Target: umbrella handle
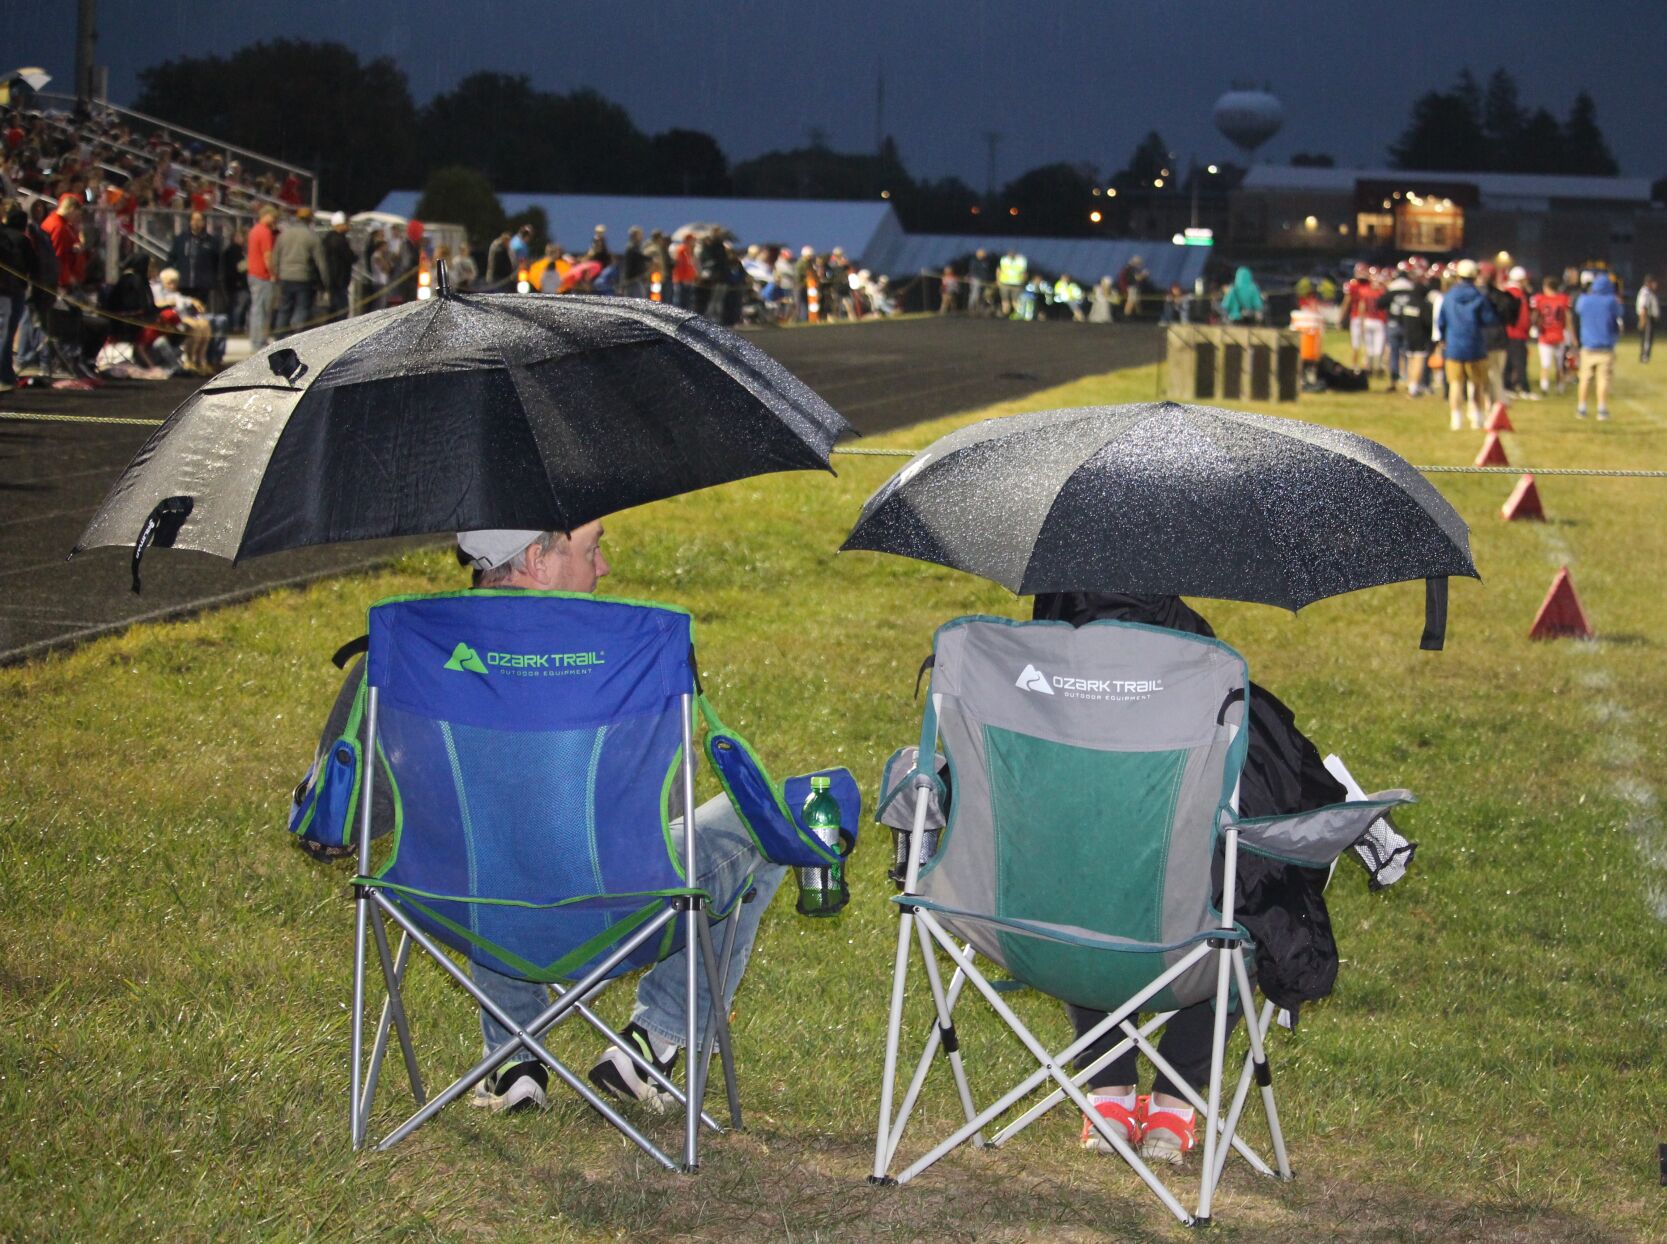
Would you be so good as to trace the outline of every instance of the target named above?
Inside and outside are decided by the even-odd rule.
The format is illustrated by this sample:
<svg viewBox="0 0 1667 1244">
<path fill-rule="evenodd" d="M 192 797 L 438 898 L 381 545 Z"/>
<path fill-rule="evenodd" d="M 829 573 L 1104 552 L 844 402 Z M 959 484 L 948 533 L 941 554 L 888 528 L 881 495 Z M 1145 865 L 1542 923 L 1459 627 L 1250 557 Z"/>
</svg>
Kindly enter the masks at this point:
<svg viewBox="0 0 1667 1244">
<path fill-rule="evenodd" d="M 135 542 L 131 565 L 132 575 L 132 589 L 135 594 L 141 593 L 140 564 L 145 552 L 153 544 L 159 547 L 171 547 L 184 521 L 190 514 L 194 506 L 193 498 L 186 496 L 176 496 L 163 499 L 153 509 L 147 517 Z"/>
<path fill-rule="evenodd" d="M 1448 598 L 1448 577 L 1426 577 L 1426 622 L 1420 645 L 1421 650 L 1439 651 L 1443 649 L 1447 622 Z"/>
</svg>

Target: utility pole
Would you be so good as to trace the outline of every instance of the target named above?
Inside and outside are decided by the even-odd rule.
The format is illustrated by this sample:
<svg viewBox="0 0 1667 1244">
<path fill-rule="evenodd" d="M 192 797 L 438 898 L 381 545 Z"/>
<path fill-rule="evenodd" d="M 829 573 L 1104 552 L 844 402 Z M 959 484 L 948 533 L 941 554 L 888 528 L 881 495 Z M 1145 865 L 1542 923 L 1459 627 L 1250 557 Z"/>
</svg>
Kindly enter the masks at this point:
<svg viewBox="0 0 1667 1244">
<path fill-rule="evenodd" d="M 86 113 L 97 94 L 94 63 L 97 38 L 96 21 L 96 0 L 79 0 L 76 43 L 75 86 L 78 113 Z"/>
<path fill-rule="evenodd" d="M 994 202 L 994 192 L 996 180 L 997 160 L 997 150 L 1003 135 L 997 131 L 991 130 L 984 133 L 983 137 L 988 149 L 986 188 L 985 200 L 987 204 Z"/>
<path fill-rule="evenodd" d="M 884 125 L 885 79 L 883 61 L 877 59 L 877 72 L 874 149 L 876 157 L 881 154 L 884 143 Z"/>
</svg>

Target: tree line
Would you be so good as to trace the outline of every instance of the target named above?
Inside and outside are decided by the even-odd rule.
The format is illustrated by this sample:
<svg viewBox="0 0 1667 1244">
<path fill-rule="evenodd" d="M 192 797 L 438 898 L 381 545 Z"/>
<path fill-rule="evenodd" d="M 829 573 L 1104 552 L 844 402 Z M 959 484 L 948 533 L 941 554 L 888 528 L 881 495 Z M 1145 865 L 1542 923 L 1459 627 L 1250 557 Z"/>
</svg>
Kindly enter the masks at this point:
<svg viewBox="0 0 1667 1244">
<path fill-rule="evenodd" d="M 537 89 L 527 76 L 475 71 L 424 105 L 414 103 L 406 73 L 388 56 L 366 61 L 340 43 L 282 39 L 255 43 L 229 54 L 173 59 L 141 71 L 135 107 L 160 118 L 319 172 L 322 202 L 358 209 L 373 206 L 392 188 L 423 187 L 445 200 L 480 201 L 468 214 L 482 227 L 504 218 L 480 188 L 522 192 L 858 199 L 886 197 L 909 230 L 1113 235 L 1128 228 L 1132 200 L 1142 194 L 1191 192 L 1157 132 L 1145 134 L 1121 170 L 1105 174 L 1090 164 L 1053 163 L 1030 169 L 1002 186 L 991 201 L 958 177 L 927 179 L 910 176 L 894 139 L 872 153 L 835 152 L 815 130 L 803 146 L 732 164 L 712 135 L 686 127 L 645 134 L 624 108 L 587 87 L 565 92 Z M 1513 79 L 1501 68 L 1482 90 L 1467 70 L 1449 91 L 1430 91 L 1415 102 L 1408 127 L 1389 153 L 1400 168 L 1613 174 L 1618 170 L 1598 126 L 1591 97 L 1580 91 L 1565 121 L 1521 105 Z"/>
</svg>

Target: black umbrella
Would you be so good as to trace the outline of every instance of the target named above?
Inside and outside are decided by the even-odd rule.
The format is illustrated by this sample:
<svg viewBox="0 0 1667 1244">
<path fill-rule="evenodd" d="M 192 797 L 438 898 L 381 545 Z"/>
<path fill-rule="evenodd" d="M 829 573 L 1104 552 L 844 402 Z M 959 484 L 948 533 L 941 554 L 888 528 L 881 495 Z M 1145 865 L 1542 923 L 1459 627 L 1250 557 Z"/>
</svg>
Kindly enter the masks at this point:
<svg viewBox="0 0 1667 1244">
<path fill-rule="evenodd" d="M 84 532 L 75 551 L 106 545 L 135 545 L 135 565 L 149 541 L 236 559 L 311 544 L 483 528 L 568 530 L 617 510 L 763 472 L 828 468 L 828 452 L 849 425 L 815 393 L 758 348 L 697 315 L 641 300 L 506 294 L 451 295 L 441 277 L 441 295 L 297 334 L 216 376 L 177 410 L 137 454 Z"/>
<path fill-rule="evenodd" d="M 992 579 L 1019 594 L 1095 590 L 1245 600 L 1297 609 L 1316 600 L 1371 586 L 1413 579 L 1428 580 L 1426 646 L 1439 647 L 1445 626 L 1446 576 L 1478 576 L 1470 556 L 1467 525 L 1422 475 L 1392 451 L 1362 436 L 1301 421 L 1168 402 L 1044 411 L 983 421 L 949 434 L 918 454 L 869 499 L 842 549 L 884 551 L 943 564 Z"/>
</svg>

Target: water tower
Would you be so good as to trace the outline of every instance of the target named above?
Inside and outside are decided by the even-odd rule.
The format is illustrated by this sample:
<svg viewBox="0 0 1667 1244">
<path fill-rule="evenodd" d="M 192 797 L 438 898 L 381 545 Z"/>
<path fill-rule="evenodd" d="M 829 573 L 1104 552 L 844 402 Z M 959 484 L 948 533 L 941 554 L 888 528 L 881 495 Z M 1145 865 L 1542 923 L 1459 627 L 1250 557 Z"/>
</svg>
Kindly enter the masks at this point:
<svg viewBox="0 0 1667 1244">
<path fill-rule="evenodd" d="M 1213 110 L 1213 120 L 1218 130 L 1252 159 L 1256 150 L 1278 132 L 1284 122 L 1285 114 L 1281 101 L 1266 90 L 1236 86 L 1217 100 Z"/>
</svg>

